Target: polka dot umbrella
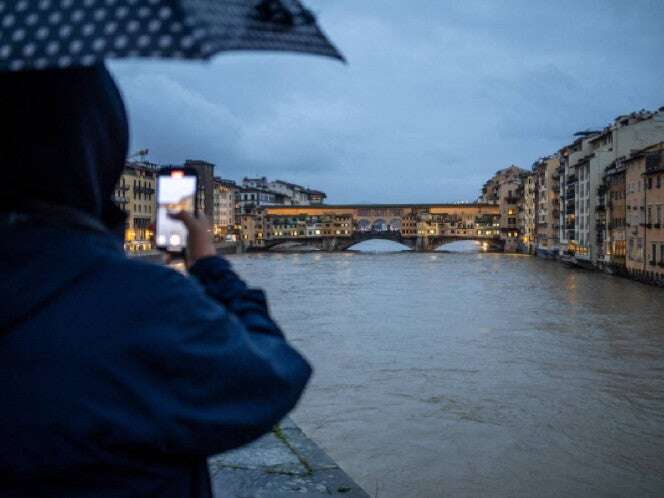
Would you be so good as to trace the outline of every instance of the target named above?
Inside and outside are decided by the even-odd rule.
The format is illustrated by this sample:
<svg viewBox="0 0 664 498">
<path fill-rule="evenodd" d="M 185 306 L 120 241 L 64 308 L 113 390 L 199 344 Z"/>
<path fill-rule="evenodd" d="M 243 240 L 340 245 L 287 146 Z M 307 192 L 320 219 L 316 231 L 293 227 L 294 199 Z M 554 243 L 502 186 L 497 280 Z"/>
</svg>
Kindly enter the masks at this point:
<svg viewBox="0 0 664 498">
<path fill-rule="evenodd" d="M 327 56 L 343 60 L 341 55 L 320 30 L 312 13 L 297 0 L 0 0 L 0 71 L 10 71 L 92 65 L 105 58 L 142 57 L 194 59 L 206 59 L 219 52 L 239 50 L 268 50 L 298 52 Z"/>
</svg>

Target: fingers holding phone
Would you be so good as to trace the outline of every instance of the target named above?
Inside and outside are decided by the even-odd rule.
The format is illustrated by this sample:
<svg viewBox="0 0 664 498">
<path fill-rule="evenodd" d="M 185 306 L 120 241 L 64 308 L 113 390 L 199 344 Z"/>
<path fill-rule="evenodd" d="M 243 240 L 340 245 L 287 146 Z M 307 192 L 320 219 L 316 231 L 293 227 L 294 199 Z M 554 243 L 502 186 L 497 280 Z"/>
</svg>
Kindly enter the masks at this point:
<svg viewBox="0 0 664 498">
<path fill-rule="evenodd" d="M 174 213 L 168 213 L 169 218 L 182 222 L 186 228 L 187 232 L 186 255 L 188 266 L 193 265 L 196 261 L 205 257 L 216 255 L 216 250 L 213 241 L 210 224 L 203 213 L 196 214 L 186 211 L 181 211 Z"/>
</svg>

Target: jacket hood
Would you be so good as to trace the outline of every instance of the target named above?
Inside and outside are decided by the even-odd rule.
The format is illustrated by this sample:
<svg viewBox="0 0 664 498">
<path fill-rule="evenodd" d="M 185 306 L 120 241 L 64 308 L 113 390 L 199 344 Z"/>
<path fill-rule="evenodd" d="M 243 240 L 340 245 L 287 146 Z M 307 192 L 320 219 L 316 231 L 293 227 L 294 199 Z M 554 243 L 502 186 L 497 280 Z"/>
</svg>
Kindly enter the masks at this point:
<svg viewBox="0 0 664 498">
<path fill-rule="evenodd" d="M 3 133 L 0 139 L 0 163 L 3 177 L 0 183 L 0 211 L 19 209 L 33 201 L 78 209 L 112 226 L 123 220 L 111 199 L 116 184 L 122 172 L 128 149 L 128 123 L 122 98 L 111 76 L 103 64 L 98 66 L 57 70 L 13 72 L 0 74 L 0 96 L 4 121 L 9 125 L 9 132 Z"/>
</svg>

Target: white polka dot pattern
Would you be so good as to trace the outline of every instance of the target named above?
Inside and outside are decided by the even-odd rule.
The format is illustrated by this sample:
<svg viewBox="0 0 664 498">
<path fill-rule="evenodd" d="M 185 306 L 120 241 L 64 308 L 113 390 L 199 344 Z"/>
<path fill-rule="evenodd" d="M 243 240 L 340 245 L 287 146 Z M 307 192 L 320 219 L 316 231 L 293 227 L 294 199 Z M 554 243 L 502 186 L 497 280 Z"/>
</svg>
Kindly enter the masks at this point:
<svg viewBox="0 0 664 498">
<path fill-rule="evenodd" d="M 218 52 L 230 50 L 273 50 L 303 52 L 342 58 L 318 28 L 312 15 L 295 0 L 0 0 L 0 70 L 17 70 L 59 68 L 78 65 L 91 65 L 109 57 L 149 57 L 206 59 Z"/>
</svg>

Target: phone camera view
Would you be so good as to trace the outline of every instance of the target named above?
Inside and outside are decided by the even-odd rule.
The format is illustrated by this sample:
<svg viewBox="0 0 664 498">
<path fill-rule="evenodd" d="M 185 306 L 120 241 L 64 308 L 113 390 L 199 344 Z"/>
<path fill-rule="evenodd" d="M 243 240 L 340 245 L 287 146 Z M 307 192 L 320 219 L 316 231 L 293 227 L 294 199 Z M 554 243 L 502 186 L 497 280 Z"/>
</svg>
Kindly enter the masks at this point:
<svg viewBox="0 0 664 498">
<path fill-rule="evenodd" d="M 158 203 L 156 243 L 158 247 L 165 248 L 169 251 L 179 252 L 184 249 L 187 238 L 187 229 L 181 221 L 171 218 L 167 215 L 183 211 L 194 212 L 196 188 L 196 177 L 185 175 L 181 172 L 175 171 L 169 176 L 160 176 L 158 182 Z"/>
</svg>

